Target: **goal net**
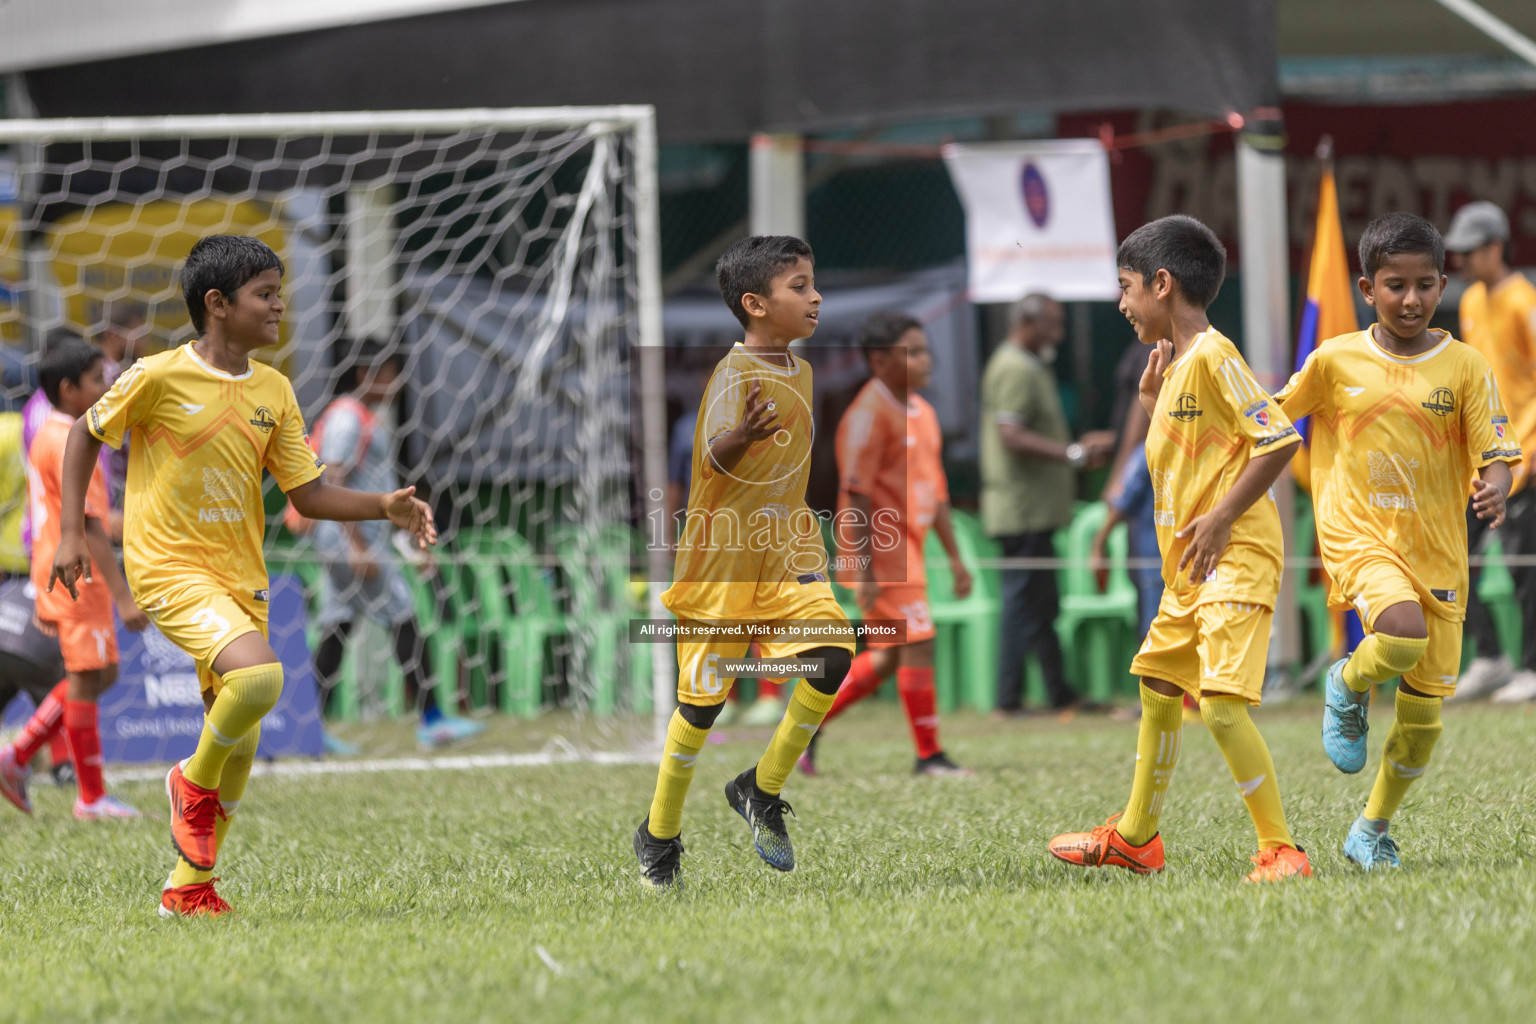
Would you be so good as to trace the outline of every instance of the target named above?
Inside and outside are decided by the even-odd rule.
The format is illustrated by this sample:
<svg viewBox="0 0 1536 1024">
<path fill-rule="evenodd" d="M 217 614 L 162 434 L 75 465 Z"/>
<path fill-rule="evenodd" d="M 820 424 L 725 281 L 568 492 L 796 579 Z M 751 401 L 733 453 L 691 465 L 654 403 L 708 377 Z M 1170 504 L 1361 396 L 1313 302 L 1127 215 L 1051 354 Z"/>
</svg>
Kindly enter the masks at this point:
<svg viewBox="0 0 1536 1024">
<path fill-rule="evenodd" d="M 649 106 L 4 122 L 0 141 L 0 337 L 6 410 L 18 410 L 35 387 L 35 361 L 52 333 L 63 329 L 143 357 L 191 340 L 179 269 L 194 241 L 217 232 L 262 238 L 283 259 L 285 312 L 279 346 L 257 355 L 289 376 L 311 430 L 334 398 L 349 394 L 374 364 L 400 366 L 404 385 L 347 449 L 359 481 L 369 457 L 432 503 L 443 540 L 428 562 L 382 535 L 287 528 L 282 493 L 266 478 L 272 642 L 287 668 L 288 692 L 264 728 L 265 753 L 318 753 L 321 713 L 310 682 L 314 653 L 336 622 L 349 621 L 325 714 L 342 721 L 412 716 L 394 621 L 402 603 L 414 614 L 420 643 L 402 653 L 429 676 L 446 711 L 493 724 L 486 745 L 507 751 L 627 749 L 652 735 L 653 680 L 670 673 L 664 648 L 628 643 L 629 619 L 647 613 L 647 576 L 640 528 L 646 504 L 639 347 L 659 345 L 654 120 Z M 155 632 L 122 635 L 123 680 L 101 703 L 108 760 L 170 760 L 196 744 L 201 705 L 190 662 Z M 353 730 L 378 750 L 376 735 L 409 735 L 388 728 Z"/>
</svg>

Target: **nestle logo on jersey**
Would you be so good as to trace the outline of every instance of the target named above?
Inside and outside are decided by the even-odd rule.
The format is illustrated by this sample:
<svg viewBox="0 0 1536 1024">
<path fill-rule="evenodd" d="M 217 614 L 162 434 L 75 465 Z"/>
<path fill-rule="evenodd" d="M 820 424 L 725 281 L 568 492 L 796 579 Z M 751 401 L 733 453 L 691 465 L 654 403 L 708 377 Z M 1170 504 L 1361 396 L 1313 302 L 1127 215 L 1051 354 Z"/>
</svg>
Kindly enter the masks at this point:
<svg viewBox="0 0 1536 1024">
<path fill-rule="evenodd" d="M 199 521 L 204 523 L 217 522 L 225 523 L 236 522 L 243 522 L 245 517 L 244 509 L 235 508 L 201 508 L 199 512 Z"/>
<path fill-rule="evenodd" d="M 256 410 L 253 418 L 249 420 L 250 424 L 260 429 L 265 433 L 269 433 L 278 425 L 270 412 L 264 405 Z"/>
</svg>

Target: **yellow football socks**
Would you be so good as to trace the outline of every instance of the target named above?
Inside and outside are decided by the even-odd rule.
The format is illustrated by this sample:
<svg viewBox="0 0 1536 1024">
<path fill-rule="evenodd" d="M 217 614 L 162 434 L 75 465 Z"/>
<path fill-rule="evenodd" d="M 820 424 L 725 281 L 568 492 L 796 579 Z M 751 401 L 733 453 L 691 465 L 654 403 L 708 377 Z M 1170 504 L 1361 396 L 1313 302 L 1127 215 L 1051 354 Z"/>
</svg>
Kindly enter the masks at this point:
<svg viewBox="0 0 1536 1024">
<path fill-rule="evenodd" d="M 1350 689 L 1358 693 L 1366 692 L 1374 685 L 1388 681 L 1412 669 L 1422 657 L 1428 646 L 1428 638 L 1403 638 L 1380 633 L 1370 633 L 1358 646 L 1342 669 L 1342 679 Z"/>
<path fill-rule="evenodd" d="M 798 759 L 805 750 L 833 704 L 836 694 L 821 693 L 803 679 L 797 685 L 784 715 L 766 751 L 756 766 L 756 785 L 764 793 L 779 794 Z"/>
<path fill-rule="evenodd" d="M 1271 756 L 1266 744 L 1250 717 L 1246 699 L 1237 696 L 1215 695 L 1202 698 L 1200 702 L 1202 717 L 1225 759 L 1252 818 L 1261 850 L 1296 845 L 1287 826 Z"/>
<path fill-rule="evenodd" d="M 1365 817 L 1373 819 L 1390 819 L 1396 812 L 1410 785 L 1424 773 L 1442 730 L 1440 716 L 1441 698 L 1410 695 L 1398 690 L 1395 703 L 1395 720 L 1386 740 L 1378 774 L 1364 812 Z"/>
<path fill-rule="evenodd" d="M 215 820 L 216 848 L 222 852 L 224 840 L 244 792 L 256 755 L 261 732 L 259 722 L 231 750 L 224 766 L 219 786 L 220 801 L 226 815 Z M 213 878 L 213 870 L 201 871 L 179 856 L 170 883 L 175 886 L 208 882 Z"/>
<path fill-rule="evenodd" d="M 1127 805 L 1115 829 L 1132 845 L 1143 845 L 1156 835 L 1166 792 L 1178 760 L 1182 741 L 1183 713 L 1181 696 L 1164 696 L 1142 684 L 1140 688 L 1142 708 L 1132 789 Z"/>
<path fill-rule="evenodd" d="M 223 675 L 223 686 L 207 714 L 197 750 L 182 769 L 187 780 L 204 789 L 215 789 L 219 787 L 224 767 L 234 748 L 276 704 L 281 694 L 283 682 L 282 665 L 271 663 L 232 671 Z"/>
<path fill-rule="evenodd" d="M 682 810 L 698 757 L 707 740 L 708 730 L 695 727 L 682 717 L 680 712 L 674 711 L 670 721 L 649 816 L 648 831 L 657 839 L 670 839 L 680 834 Z"/>
</svg>

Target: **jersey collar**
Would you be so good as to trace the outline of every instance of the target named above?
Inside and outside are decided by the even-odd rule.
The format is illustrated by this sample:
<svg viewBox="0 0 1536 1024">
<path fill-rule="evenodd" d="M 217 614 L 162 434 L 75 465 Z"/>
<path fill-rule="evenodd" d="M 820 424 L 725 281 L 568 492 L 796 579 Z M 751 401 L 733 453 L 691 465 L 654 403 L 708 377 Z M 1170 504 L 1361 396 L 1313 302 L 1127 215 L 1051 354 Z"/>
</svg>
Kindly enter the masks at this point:
<svg viewBox="0 0 1536 1024">
<path fill-rule="evenodd" d="M 918 416 L 919 408 L 914 400 L 915 396 L 910 390 L 907 401 L 904 405 L 885 384 L 877 378 L 871 378 L 872 385 L 883 398 L 897 408 L 903 410 L 908 417 Z"/>
<path fill-rule="evenodd" d="M 1410 357 L 1396 356 L 1386 351 L 1375 342 L 1374 335 L 1374 328 L 1379 325 L 1374 323 L 1363 332 L 1367 343 L 1372 351 L 1384 359 L 1400 365 L 1412 365 L 1427 361 L 1442 352 L 1452 340 L 1451 335 L 1442 329 L 1432 329 L 1430 333 L 1436 333 L 1442 335 L 1441 342 L 1431 349 L 1416 356 Z"/>
<path fill-rule="evenodd" d="M 1212 331 L 1208 330 L 1197 334 L 1183 353 L 1181 354 L 1167 366 L 1162 374 L 1165 379 L 1172 373 L 1174 369 L 1186 360 Z"/>
<path fill-rule="evenodd" d="M 786 352 L 790 360 L 790 367 L 787 368 L 781 365 L 765 360 L 748 350 L 742 342 L 737 342 L 733 345 L 749 358 L 760 365 L 781 375 L 790 377 L 798 375 L 800 371 L 800 361 L 791 353 Z"/>
<path fill-rule="evenodd" d="M 247 370 L 242 374 L 237 375 L 231 374 L 213 367 L 196 354 L 193 343 L 189 342 L 181 348 L 193 362 L 204 371 L 218 379 L 228 381 L 242 381 L 250 378 L 254 371 L 254 361 L 250 361 Z"/>
</svg>

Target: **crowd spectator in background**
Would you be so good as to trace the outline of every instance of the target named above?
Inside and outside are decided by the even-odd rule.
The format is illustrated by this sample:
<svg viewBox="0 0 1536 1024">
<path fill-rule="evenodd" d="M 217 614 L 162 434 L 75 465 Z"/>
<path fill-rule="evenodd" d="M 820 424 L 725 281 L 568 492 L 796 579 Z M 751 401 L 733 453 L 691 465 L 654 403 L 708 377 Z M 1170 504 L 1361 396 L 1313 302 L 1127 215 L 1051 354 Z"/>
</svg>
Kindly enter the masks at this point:
<svg viewBox="0 0 1536 1024">
<path fill-rule="evenodd" d="M 310 534 L 324 564 L 320 624 L 323 634 L 313 662 L 324 711 L 335 686 L 347 642 L 356 620 L 365 617 L 388 627 L 404 678 L 407 701 L 418 710 L 417 740 L 423 748 L 432 749 L 475 735 L 485 728 L 478 722 L 444 714 L 417 620 L 412 593 L 399 565 L 392 524 L 382 521 L 308 523 L 290 513 L 289 526 Z M 400 487 L 395 466 L 395 434 L 387 412 L 404 381 L 402 353 L 370 340 L 358 343 L 338 377 L 338 393 L 313 427 L 312 441 L 326 467 L 327 483 L 389 494 Z M 352 754 L 357 750 L 327 733 L 327 749 L 334 754 Z"/>
<path fill-rule="evenodd" d="M 1109 431 L 1092 431 L 1074 442 L 1062 408 L 1057 381 L 1051 365 L 1065 332 L 1062 306 L 1044 294 L 1031 294 L 1014 306 L 1012 331 L 989 360 L 982 379 L 981 467 L 981 511 L 985 531 L 998 541 L 1005 558 L 1051 558 L 1054 554 L 1052 533 L 1071 522 L 1076 471 L 1105 464 L 1115 449 L 1115 436 Z M 1055 569 L 1005 569 L 1001 572 L 1002 604 L 996 707 L 1001 717 L 1022 713 L 1024 660 L 1033 651 L 1038 658 L 1049 702 L 1054 710 L 1082 706 L 1082 701 L 1065 679 L 1062 655 L 1055 628 L 1060 602 Z"/>
<path fill-rule="evenodd" d="M 1512 468 L 1513 482 L 1506 506 L 1506 521 L 1496 532 L 1506 556 L 1536 554 L 1536 494 L 1530 487 L 1530 461 L 1536 451 L 1536 286 L 1511 268 L 1510 224 L 1504 211 L 1490 201 L 1468 203 L 1456 212 L 1444 241 L 1454 266 L 1469 282 L 1460 304 L 1460 336 L 1489 362 L 1509 420 L 1495 426 L 1501 433 L 1512 430 L 1526 457 Z M 1536 700 L 1536 567 L 1509 567 L 1522 620 L 1523 652 L 1519 668 L 1503 653 L 1488 608 L 1479 600 L 1476 585 L 1469 588 L 1466 627 L 1475 640 L 1476 655 L 1456 687 L 1456 697 L 1462 699 L 1490 694 L 1498 701 Z M 1469 506 L 1467 515 L 1468 541 L 1474 554 L 1489 535 L 1489 521 L 1477 518 Z"/>
</svg>

